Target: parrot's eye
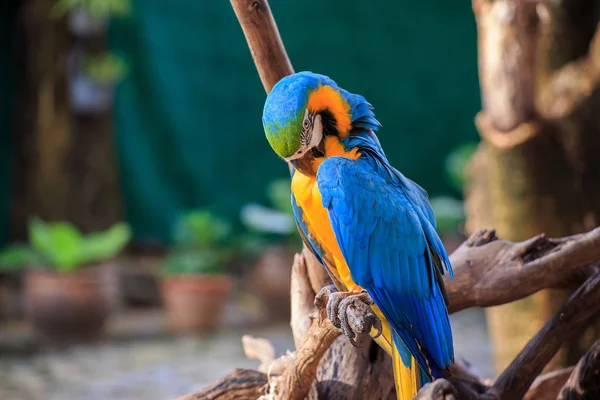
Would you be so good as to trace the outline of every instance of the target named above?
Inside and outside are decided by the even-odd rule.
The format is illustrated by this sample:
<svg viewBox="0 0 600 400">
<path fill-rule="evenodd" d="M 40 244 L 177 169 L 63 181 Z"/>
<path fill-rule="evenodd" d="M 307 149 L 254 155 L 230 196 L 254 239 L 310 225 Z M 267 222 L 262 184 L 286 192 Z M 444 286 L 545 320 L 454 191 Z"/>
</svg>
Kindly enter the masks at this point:
<svg viewBox="0 0 600 400">
<path fill-rule="evenodd" d="M 303 121 L 302 129 L 300 137 L 300 142 L 302 146 L 306 146 L 310 143 L 312 134 L 313 120 L 314 116 L 306 112 L 305 117 Z"/>
</svg>

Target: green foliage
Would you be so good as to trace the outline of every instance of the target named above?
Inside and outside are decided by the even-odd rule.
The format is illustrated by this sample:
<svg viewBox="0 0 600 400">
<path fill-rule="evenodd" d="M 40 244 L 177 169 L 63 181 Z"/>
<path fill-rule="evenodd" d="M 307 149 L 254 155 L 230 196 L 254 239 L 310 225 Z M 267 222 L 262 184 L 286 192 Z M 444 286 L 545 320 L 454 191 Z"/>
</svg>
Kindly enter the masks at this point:
<svg viewBox="0 0 600 400">
<path fill-rule="evenodd" d="M 163 265 L 163 273 L 168 274 L 216 274 L 223 273 L 224 268 L 232 259 L 240 248 L 240 244 L 232 236 L 232 228 L 229 222 L 217 216 L 205 208 L 188 212 L 180 217 L 173 227 L 172 236 L 174 244 Z"/>
<path fill-rule="evenodd" d="M 0 267 L 4 269 L 10 269 L 43 265 L 51 267 L 61 271 L 70 271 L 82 266 L 112 258 L 122 251 L 131 238 L 131 232 L 129 226 L 124 223 L 117 224 L 105 231 L 84 235 L 70 223 L 64 222 L 47 223 L 37 218 L 32 218 L 29 223 L 29 246 L 21 245 L 8 246 L 0 255 Z"/>
<path fill-rule="evenodd" d="M 105 53 L 98 56 L 85 56 L 83 60 L 83 71 L 84 75 L 101 84 L 112 84 L 124 78 L 128 71 L 128 67 L 124 59 L 110 53 Z"/>
<path fill-rule="evenodd" d="M 272 206 L 277 210 L 283 213 L 293 216 L 293 209 L 291 203 L 291 183 L 289 178 L 287 179 L 279 179 L 275 180 L 268 184 L 267 189 L 267 196 Z"/>
<path fill-rule="evenodd" d="M 218 252 L 202 249 L 188 249 L 184 251 L 175 251 L 169 254 L 165 260 L 163 266 L 163 273 L 169 275 L 192 274 L 219 274 L 223 272 L 223 264 L 225 261 Z"/>
<path fill-rule="evenodd" d="M 104 20 L 111 16 L 128 16 L 131 11 L 131 0 L 57 0 L 52 10 L 52 16 L 59 17 L 69 12 L 79 8 L 82 8 L 89 12 L 91 17 L 98 20 Z"/>
<path fill-rule="evenodd" d="M 29 246 L 25 244 L 15 244 L 8 246 L 0 252 L 0 271 L 13 271 L 24 267 L 39 266 L 43 264 L 44 262 L 43 258 Z"/>
<path fill-rule="evenodd" d="M 462 194 L 466 182 L 465 169 L 467 164 L 477 149 L 478 143 L 466 143 L 459 146 L 452 151 L 447 157 L 445 161 L 445 165 L 446 173 L 451 185 Z"/>
<path fill-rule="evenodd" d="M 444 232 L 457 231 L 460 225 L 464 222 L 465 218 L 463 202 L 451 197 L 441 196 L 430 199 L 430 203 L 435 214 L 437 229 L 438 232 Z"/>
<path fill-rule="evenodd" d="M 229 222 L 215 215 L 210 211 L 205 209 L 201 209 L 188 212 L 180 217 L 174 226 L 172 233 L 173 239 L 177 247 L 208 248 L 213 247 L 221 243 L 231 235 L 232 228 Z"/>
</svg>

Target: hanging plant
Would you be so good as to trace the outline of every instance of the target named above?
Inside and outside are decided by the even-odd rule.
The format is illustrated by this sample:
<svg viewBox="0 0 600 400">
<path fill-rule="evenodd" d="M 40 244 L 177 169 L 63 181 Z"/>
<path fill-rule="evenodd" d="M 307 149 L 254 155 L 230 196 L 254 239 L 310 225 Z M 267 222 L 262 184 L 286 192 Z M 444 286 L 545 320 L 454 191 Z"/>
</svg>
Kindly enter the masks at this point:
<svg viewBox="0 0 600 400">
<path fill-rule="evenodd" d="M 115 85 L 124 78 L 128 71 L 127 65 L 124 59 L 110 53 L 106 53 L 99 55 L 74 55 L 80 60 L 74 63 L 75 67 L 73 67 L 74 73 L 70 75 L 71 105 L 73 110 L 80 113 L 101 113 L 110 110 L 113 104 Z"/>
<path fill-rule="evenodd" d="M 105 20 L 114 16 L 121 17 L 130 15 L 131 9 L 131 0 L 58 0 L 55 4 L 52 10 L 52 16 L 60 17 L 70 12 L 80 9 L 85 10 L 94 20 Z"/>
<path fill-rule="evenodd" d="M 101 85 L 112 85 L 124 78 L 128 70 L 125 60 L 111 53 L 105 53 L 97 56 L 84 55 L 82 62 L 82 74 Z"/>
<path fill-rule="evenodd" d="M 125 17 L 129 15 L 131 11 L 131 0 L 58 0 L 53 7 L 51 15 L 56 18 L 60 18 L 67 15 L 70 29 L 74 34 L 82 37 L 98 35 L 104 33 L 109 19 L 113 17 Z"/>
</svg>

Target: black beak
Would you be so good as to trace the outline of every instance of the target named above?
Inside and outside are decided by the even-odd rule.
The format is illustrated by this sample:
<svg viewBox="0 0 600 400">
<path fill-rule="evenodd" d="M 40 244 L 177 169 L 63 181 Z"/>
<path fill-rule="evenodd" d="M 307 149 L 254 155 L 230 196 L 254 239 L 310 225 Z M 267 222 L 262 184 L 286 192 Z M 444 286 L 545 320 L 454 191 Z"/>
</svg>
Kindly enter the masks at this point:
<svg viewBox="0 0 600 400">
<path fill-rule="evenodd" d="M 296 169 L 306 176 L 316 176 L 316 170 L 314 166 L 314 162 L 316 158 L 324 158 L 324 152 L 320 149 L 321 145 L 319 148 L 313 148 L 309 151 L 301 158 L 293 160 L 291 162 L 295 169 Z"/>
<path fill-rule="evenodd" d="M 311 151 L 308 151 L 302 158 L 296 159 L 291 161 L 293 167 L 301 173 L 306 176 L 316 176 L 316 172 L 313 167 L 314 157 Z"/>
</svg>

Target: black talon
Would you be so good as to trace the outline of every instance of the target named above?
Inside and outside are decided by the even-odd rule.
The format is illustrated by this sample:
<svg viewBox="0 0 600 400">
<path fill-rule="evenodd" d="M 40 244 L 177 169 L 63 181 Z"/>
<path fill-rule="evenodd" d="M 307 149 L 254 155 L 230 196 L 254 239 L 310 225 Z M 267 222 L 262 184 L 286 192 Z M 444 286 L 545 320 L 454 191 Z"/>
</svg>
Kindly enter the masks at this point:
<svg viewBox="0 0 600 400">
<path fill-rule="evenodd" d="M 376 339 L 382 335 L 382 323 L 380 319 L 375 316 L 374 320 L 375 320 L 373 324 L 371 325 L 377 329 L 377 333 L 374 337 L 373 335 L 373 339 Z"/>
<path fill-rule="evenodd" d="M 355 339 L 349 336 L 347 336 L 350 342 L 353 346 L 358 348 L 363 347 L 355 341 Z"/>
<path fill-rule="evenodd" d="M 332 294 L 337 292 L 338 291 L 336 286 L 334 285 L 329 285 L 324 287 L 319 291 L 315 297 L 314 304 L 316 308 L 320 309 L 327 303 L 329 299 Z"/>
</svg>

